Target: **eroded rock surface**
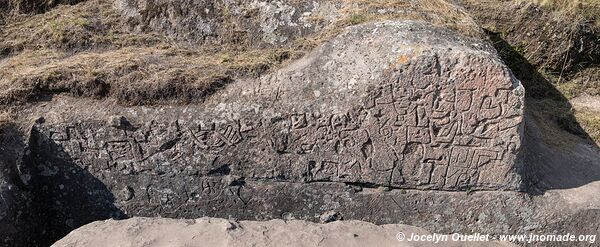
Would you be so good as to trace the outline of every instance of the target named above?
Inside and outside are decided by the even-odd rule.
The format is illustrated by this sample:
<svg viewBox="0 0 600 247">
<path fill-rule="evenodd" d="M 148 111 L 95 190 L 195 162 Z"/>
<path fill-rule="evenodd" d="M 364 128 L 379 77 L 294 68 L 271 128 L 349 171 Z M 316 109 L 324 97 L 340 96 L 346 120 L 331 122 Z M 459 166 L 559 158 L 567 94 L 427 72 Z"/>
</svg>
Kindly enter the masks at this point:
<svg viewBox="0 0 600 247">
<path fill-rule="evenodd" d="M 220 1 L 207 0 L 114 0 L 114 6 L 120 11 L 122 16 L 127 22 L 127 27 L 133 31 L 140 32 L 152 31 L 165 34 L 173 38 L 193 45 L 204 44 L 212 44 L 231 45 L 236 48 L 261 47 L 278 47 L 290 45 L 306 45 L 306 38 L 311 39 L 311 35 L 318 34 L 313 38 L 326 37 L 321 31 L 336 33 L 336 27 L 358 24 L 367 21 L 387 19 L 412 20 L 421 20 L 443 27 L 450 28 L 468 36 L 482 37 L 481 31 L 467 13 L 461 8 L 442 0 L 400 0 L 391 2 L 351 0 L 291 1 L 231 0 Z"/>
<path fill-rule="evenodd" d="M 30 192 L 22 182 L 17 167 L 21 164 L 23 154 L 24 144 L 14 126 L 8 126 L 0 125 L 0 227 L 0 246 L 23 246 L 40 244 L 33 238 L 28 238 L 28 235 L 35 233 L 38 225 L 31 209 L 34 198 Z"/>
<path fill-rule="evenodd" d="M 244 80 L 235 82 L 209 98 L 202 105 L 141 107 L 101 106 L 81 107 L 77 104 L 56 105 L 31 114 L 41 116 L 32 127 L 29 144 L 29 167 L 22 171 L 32 177 L 29 184 L 38 196 L 40 208 L 51 203 L 51 210 L 45 209 L 47 220 L 58 236 L 69 230 L 95 219 L 141 215 L 195 218 L 207 215 L 247 219 L 276 218 L 290 216 L 314 220 L 325 210 L 343 211 L 346 218 L 365 218 L 374 213 L 366 197 L 356 192 L 361 189 L 373 187 L 455 191 L 476 190 L 518 190 L 521 185 L 519 172 L 523 103 L 523 88 L 486 43 L 464 39 L 452 32 L 421 22 L 388 21 L 351 27 L 304 58 L 275 73 L 261 77 L 258 81 Z M 373 219 L 379 223 L 388 221 L 377 216 Z"/>
<path fill-rule="evenodd" d="M 237 45 L 244 46 L 281 46 L 296 37 L 308 34 L 321 29 L 337 17 L 342 2 L 330 1 L 250 1 L 246 0 L 220 1 L 205 0 L 201 1 L 180 0 L 174 1 L 118 0 L 114 4 L 123 14 L 134 30 L 143 31 L 156 31 L 163 32 L 175 38 L 197 44 L 208 43 L 224 43 L 237 41 Z M 321 15 L 316 19 L 317 13 Z"/>
</svg>

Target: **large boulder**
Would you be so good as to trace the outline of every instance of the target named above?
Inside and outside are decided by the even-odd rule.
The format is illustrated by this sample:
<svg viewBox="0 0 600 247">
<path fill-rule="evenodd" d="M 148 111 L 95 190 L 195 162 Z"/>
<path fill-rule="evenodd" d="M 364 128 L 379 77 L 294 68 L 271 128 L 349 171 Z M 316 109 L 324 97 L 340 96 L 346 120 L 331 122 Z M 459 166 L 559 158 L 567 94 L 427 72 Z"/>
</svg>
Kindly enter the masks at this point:
<svg viewBox="0 0 600 247">
<path fill-rule="evenodd" d="M 462 37 L 453 32 L 423 22 L 405 21 L 386 21 L 347 28 L 343 33 L 287 67 L 257 80 L 240 80 L 227 86 L 198 105 L 125 107 L 107 102 L 66 102 L 50 104 L 31 115 L 43 116 L 32 129 L 30 144 L 31 164 L 23 171 L 31 176 L 31 186 L 41 204 L 53 204 L 46 216 L 57 236 L 92 220 L 136 215 L 196 218 L 204 215 L 247 219 L 283 217 L 294 211 L 294 217 L 309 219 L 327 209 L 346 211 L 361 207 L 364 195 L 355 192 L 372 187 L 426 190 L 462 191 L 483 190 L 520 190 L 520 155 L 524 90 L 487 43 Z M 366 218 L 373 214 L 372 208 L 354 211 L 348 218 Z M 333 190 L 344 191 L 331 198 Z"/>
</svg>

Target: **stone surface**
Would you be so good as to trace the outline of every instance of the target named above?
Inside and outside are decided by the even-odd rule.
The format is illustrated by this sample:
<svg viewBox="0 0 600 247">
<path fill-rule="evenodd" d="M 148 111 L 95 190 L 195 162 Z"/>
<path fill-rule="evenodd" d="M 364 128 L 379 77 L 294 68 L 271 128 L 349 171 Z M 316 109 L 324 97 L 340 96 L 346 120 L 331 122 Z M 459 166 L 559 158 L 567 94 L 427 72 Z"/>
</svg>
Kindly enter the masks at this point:
<svg viewBox="0 0 600 247">
<path fill-rule="evenodd" d="M 376 222 L 389 222 L 399 217 L 371 216 L 378 206 L 368 201 L 374 199 L 373 194 L 358 191 L 365 188 L 408 189 L 456 191 L 493 190 L 518 190 L 521 185 L 519 171 L 523 105 L 523 88 L 486 43 L 462 38 L 454 33 L 422 22 L 387 21 L 351 27 L 304 58 L 275 73 L 263 76 L 257 81 L 241 79 L 213 95 L 200 105 L 142 107 L 96 106 L 87 107 L 76 103 L 66 103 L 51 110 L 43 109 L 38 113 L 46 121 L 38 121 L 30 130 L 28 165 L 21 171 L 31 177 L 30 187 L 37 198 L 38 207 L 55 237 L 92 220 L 130 216 L 157 216 L 195 218 L 205 216 L 235 217 L 245 219 L 266 219 L 290 216 L 317 221 L 319 216 L 330 209 L 339 212 L 344 219 L 370 219 Z"/>
<path fill-rule="evenodd" d="M 195 44 L 212 43 L 226 43 L 233 42 L 240 46 L 282 46 L 294 38 L 318 31 L 338 17 L 342 1 L 269 1 L 231 0 L 225 1 L 203 0 L 199 1 L 191 0 L 161 0 L 157 1 L 137 0 L 116 0 L 114 5 L 128 21 L 132 29 L 139 31 L 156 31 L 165 33 L 174 38 Z"/>
<path fill-rule="evenodd" d="M 3 200 L 0 200 L 0 246 L 2 246 L 17 242 L 25 243 L 20 246 L 25 246 L 27 241 L 23 236 L 30 233 L 31 229 L 34 229 L 35 225 L 26 218 L 31 200 L 31 195 L 15 184 L 14 183 L 13 178 L 7 169 L 9 166 L 2 160 L 0 160 L 0 198 Z"/>
<path fill-rule="evenodd" d="M 144 34 L 159 33 L 200 46 L 226 47 L 225 52 L 270 47 L 289 49 L 308 39 L 307 47 L 329 40 L 305 57 L 273 73 L 254 79 L 239 78 L 195 104 L 125 107 L 110 99 L 73 98 L 56 91 L 14 110 L 21 132 L 14 130 L 0 145 L 0 246 L 47 246 L 79 226 L 98 220 L 145 216 L 150 217 L 197 218 L 205 216 L 244 220 L 287 220 L 248 224 L 273 229 L 312 229 L 336 236 L 335 226 L 375 229 L 385 228 L 350 220 L 360 220 L 377 224 L 409 224 L 438 233 L 527 234 L 594 234 L 600 232 L 600 202 L 596 195 L 600 187 L 600 149 L 578 139 L 567 147 L 549 145 L 542 139 L 559 138 L 556 131 L 536 127 L 535 119 L 523 120 L 523 90 L 487 42 L 471 38 L 483 33 L 462 9 L 438 0 L 361 1 L 313 1 L 197 0 L 114 0 L 115 5 L 129 21 L 126 26 Z M 145 229 L 138 237 L 161 241 L 173 241 L 158 235 L 187 230 L 187 223 L 216 230 L 199 221 L 135 220 L 121 222 L 111 221 L 87 226 L 117 229 L 100 238 L 138 233 L 125 230 L 137 227 Z M 430 22 L 392 21 L 366 24 L 346 29 L 330 41 L 341 27 L 366 21 L 399 18 Z M 213 223 L 228 227 L 239 223 L 212 219 Z M 295 220 L 335 223 L 320 226 Z M 541 243 L 532 246 L 564 246 L 564 243 Z M 363 234 L 385 240 L 382 232 Z M 571 246 L 595 246 L 582 241 Z M 69 1 L 53 1 L 48 7 Z M 459 31 L 460 36 L 439 26 Z M 156 229 L 174 229 L 159 234 Z M 226 235 L 237 229 L 222 230 Z"/>
<path fill-rule="evenodd" d="M 421 241 L 417 242 L 399 241 L 398 234 L 403 234 L 407 238 L 413 235 L 426 235 L 431 233 L 419 228 L 400 224 L 379 226 L 369 223 L 358 221 L 348 221 L 325 224 L 318 224 L 295 220 L 290 221 L 276 220 L 262 222 L 250 221 L 243 221 L 239 222 L 212 218 L 202 218 L 194 220 L 178 220 L 158 218 L 133 218 L 122 221 L 111 220 L 91 223 L 73 232 L 53 245 L 57 247 L 82 246 L 106 246 L 106 243 L 125 247 L 134 246 L 278 246 L 392 246 L 401 247 L 418 246 L 422 247 L 433 246 L 461 246 L 466 247 L 485 246 L 489 247 L 496 246 L 517 246 L 512 244 L 489 241 L 470 242 L 452 241 L 450 237 L 445 241 L 433 242 Z"/>
<path fill-rule="evenodd" d="M 473 47 L 449 33 L 422 23 L 400 22 L 385 22 L 351 28 L 344 34 L 323 46 L 310 56 L 275 74 L 263 77 L 258 82 L 233 84 L 224 94 L 208 100 L 203 105 L 176 110 L 174 118 L 152 119 L 120 116 L 81 122 L 45 123 L 34 126 L 33 131 L 39 154 L 60 157 L 55 153 L 61 151 L 82 168 L 87 168 L 92 174 L 103 172 L 115 179 L 129 175 L 152 176 L 169 175 L 173 176 L 218 177 L 226 175 L 236 179 L 262 179 L 298 182 L 333 182 L 360 183 L 392 187 L 449 190 L 484 189 L 519 189 L 517 170 L 521 164 L 518 158 L 523 105 L 523 89 L 493 52 Z M 55 145 L 59 150 L 53 150 L 49 144 Z"/>
<path fill-rule="evenodd" d="M 336 33 L 338 28 L 373 20 L 391 19 L 406 20 L 420 20 L 458 31 L 462 34 L 474 37 L 483 37 L 481 30 L 466 12 L 461 8 L 442 0 L 397 0 L 392 2 L 378 1 L 346 0 L 296 1 L 225 0 L 114 0 L 114 5 L 121 13 L 122 17 L 126 20 L 128 28 L 135 32 L 157 32 L 192 45 L 213 44 L 229 46 L 235 49 L 294 46 L 307 44 L 306 40 L 326 38 L 321 31 Z"/>
<path fill-rule="evenodd" d="M 0 246 L 33 246 L 37 244 L 34 239 L 27 236 L 35 233 L 38 225 L 32 214 L 31 207 L 34 198 L 23 182 L 19 175 L 18 166 L 22 160 L 24 144 L 14 126 L 0 126 Z"/>
</svg>

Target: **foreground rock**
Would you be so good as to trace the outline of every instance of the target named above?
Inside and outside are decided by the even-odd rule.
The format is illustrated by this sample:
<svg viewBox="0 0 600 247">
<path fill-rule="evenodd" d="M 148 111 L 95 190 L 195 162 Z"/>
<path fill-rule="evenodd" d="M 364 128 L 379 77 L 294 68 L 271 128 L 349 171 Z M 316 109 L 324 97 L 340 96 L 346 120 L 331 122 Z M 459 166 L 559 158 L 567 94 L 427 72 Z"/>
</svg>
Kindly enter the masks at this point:
<svg viewBox="0 0 600 247">
<path fill-rule="evenodd" d="M 122 221 L 111 220 L 92 223 L 74 231 L 53 245 L 57 247 L 85 246 L 94 247 L 104 246 L 108 243 L 114 246 L 130 247 L 139 246 L 254 246 L 392 246 L 401 247 L 418 246 L 422 247 L 433 246 L 462 246 L 466 247 L 485 246 L 516 246 L 509 243 L 487 242 L 463 242 L 448 240 L 437 243 L 424 241 L 420 242 L 398 241 L 404 237 L 408 237 L 412 235 L 430 235 L 432 234 L 420 228 L 399 224 L 378 226 L 370 223 L 358 221 L 348 221 L 319 224 L 295 220 L 290 221 L 276 220 L 262 222 L 252 221 L 242 221 L 238 222 L 213 218 L 204 218 L 193 220 L 179 220 L 159 218 L 134 218 Z"/>
</svg>

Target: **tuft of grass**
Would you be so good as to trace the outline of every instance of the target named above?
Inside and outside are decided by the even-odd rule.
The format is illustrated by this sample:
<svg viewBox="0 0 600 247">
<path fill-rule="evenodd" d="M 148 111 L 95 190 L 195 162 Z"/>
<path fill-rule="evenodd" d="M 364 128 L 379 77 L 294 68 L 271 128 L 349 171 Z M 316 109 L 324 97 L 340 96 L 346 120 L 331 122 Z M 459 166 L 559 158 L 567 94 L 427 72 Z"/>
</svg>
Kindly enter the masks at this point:
<svg viewBox="0 0 600 247">
<path fill-rule="evenodd" d="M 551 10 L 555 12 L 559 16 L 569 17 L 573 18 L 577 18 L 583 20 L 591 20 L 595 22 L 596 26 L 600 26 L 600 0 L 517 0 L 520 2 L 531 2 L 540 6 Z"/>
<path fill-rule="evenodd" d="M 575 111 L 575 116 L 577 120 L 582 126 L 591 139 L 597 144 L 600 145 L 600 112 L 598 112 L 586 109 L 583 109 Z"/>
<path fill-rule="evenodd" d="M 359 13 L 354 13 L 350 14 L 348 22 L 351 24 L 349 25 L 356 25 L 365 22 L 367 19 L 363 14 Z"/>
</svg>

